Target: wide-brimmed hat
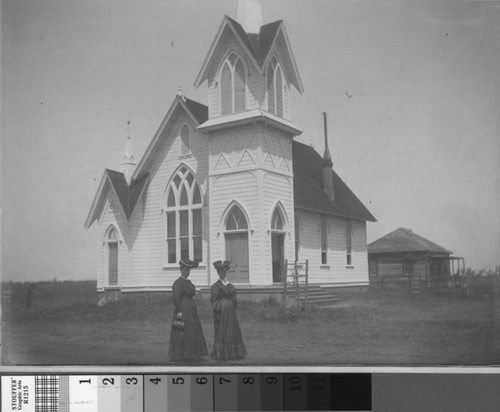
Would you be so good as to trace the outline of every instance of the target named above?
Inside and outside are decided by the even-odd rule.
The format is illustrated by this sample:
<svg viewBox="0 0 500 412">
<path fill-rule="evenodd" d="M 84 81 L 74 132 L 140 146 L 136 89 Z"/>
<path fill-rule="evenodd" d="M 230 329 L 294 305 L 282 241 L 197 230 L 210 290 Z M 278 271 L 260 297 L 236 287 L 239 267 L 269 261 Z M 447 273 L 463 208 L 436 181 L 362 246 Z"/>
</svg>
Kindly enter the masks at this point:
<svg viewBox="0 0 500 412">
<path fill-rule="evenodd" d="M 214 268 L 218 271 L 228 270 L 230 266 L 230 262 L 226 260 L 223 261 L 219 260 L 213 263 Z"/>
<path fill-rule="evenodd" d="M 187 258 L 184 258 L 179 261 L 179 265 L 180 267 L 195 268 L 199 266 L 199 262 L 195 261 L 193 261 Z"/>
</svg>

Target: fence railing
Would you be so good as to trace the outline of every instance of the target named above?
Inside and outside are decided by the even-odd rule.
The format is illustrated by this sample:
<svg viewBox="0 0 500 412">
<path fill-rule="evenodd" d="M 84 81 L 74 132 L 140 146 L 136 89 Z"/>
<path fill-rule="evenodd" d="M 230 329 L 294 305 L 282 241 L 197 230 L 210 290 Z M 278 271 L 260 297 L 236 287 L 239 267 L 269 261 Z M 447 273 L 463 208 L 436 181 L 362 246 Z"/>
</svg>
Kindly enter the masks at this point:
<svg viewBox="0 0 500 412">
<path fill-rule="evenodd" d="M 302 305 L 303 309 L 307 312 L 308 304 L 308 275 L 309 261 L 301 262 L 296 261 L 292 262 L 285 260 L 282 276 L 283 282 L 283 301 L 285 308 L 289 302 L 289 300 L 293 298 L 298 305 Z"/>
</svg>

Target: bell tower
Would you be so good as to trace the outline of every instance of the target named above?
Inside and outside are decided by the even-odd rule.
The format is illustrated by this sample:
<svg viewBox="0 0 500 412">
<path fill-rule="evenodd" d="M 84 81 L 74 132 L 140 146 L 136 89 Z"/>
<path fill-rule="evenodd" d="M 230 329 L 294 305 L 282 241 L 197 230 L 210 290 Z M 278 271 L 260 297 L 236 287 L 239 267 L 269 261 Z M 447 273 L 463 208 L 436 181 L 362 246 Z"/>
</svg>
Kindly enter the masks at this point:
<svg viewBox="0 0 500 412">
<path fill-rule="evenodd" d="M 208 81 L 209 119 L 197 128 L 206 134 L 209 141 L 209 175 L 208 196 L 210 208 L 210 261 L 229 259 L 231 266 L 228 277 L 231 282 L 240 284 L 267 285 L 280 281 L 279 275 L 285 259 L 294 259 L 294 223 L 292 141 L 302 131 L 291 122 L 291 86 L 302 94 L 303 88 L 283 21 L 263 24 L 261 0 L 238 0 L 236 20 L 225 15 L 195 82 L 195 88 Z M 211 282 L 216 280 L 216 274 L 212 274 Z"/>
</svg>

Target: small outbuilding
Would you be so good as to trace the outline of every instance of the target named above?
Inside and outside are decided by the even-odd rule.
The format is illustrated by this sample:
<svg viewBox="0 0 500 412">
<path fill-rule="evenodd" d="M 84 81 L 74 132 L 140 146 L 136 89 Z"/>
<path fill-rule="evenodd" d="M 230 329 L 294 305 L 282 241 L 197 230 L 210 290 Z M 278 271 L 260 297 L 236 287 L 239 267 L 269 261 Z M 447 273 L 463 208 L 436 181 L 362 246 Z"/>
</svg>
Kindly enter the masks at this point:
<svg viewBox="0 0 500 412">
<path fill-rule="evenodd" d="M 411 229 L 400 228 L 369 244 L 368 249 L 370 286 L 387 286 L 400 284 L 402 286 L 417 284 L 430 287 L 435 286 L 446 286 L 451 279 L 451 275 L 455 273 L 455 265 L 460 273 L 460 262 L 463 266 L 463 258 L 451 257 L 451 251 L 415 233 Z"/>
</svg>

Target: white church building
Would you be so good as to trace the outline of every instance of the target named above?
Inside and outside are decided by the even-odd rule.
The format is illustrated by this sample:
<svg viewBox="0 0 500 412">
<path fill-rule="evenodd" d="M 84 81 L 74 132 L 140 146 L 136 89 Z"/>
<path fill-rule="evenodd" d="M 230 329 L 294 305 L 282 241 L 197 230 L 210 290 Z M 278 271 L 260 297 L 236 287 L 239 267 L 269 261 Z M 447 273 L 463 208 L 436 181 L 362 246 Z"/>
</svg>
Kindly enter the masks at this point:
<svg viewBox="0 0 500 412">
<path fill-rule="evenodd" d="M 293 141 L 302 131 L 292 122 L 291 109 L 292 88 L 302 94 L 303 86 L 283 21 L 263 24 L 259 0 L 239 0 L 236 19 L 224 17 L 195 82 L 196 87 L 208 84 L 208 107 L 178 94 L 138 164 L 127 145 L 120 173 L 106 168 L 84 226 L 97 225 L 97 292 L 118 292 L 168 291 L 179 274 L 178 261 L 184 257 L 199 261 L 199 268 L 191 270 L 191 279 L 197 287 L 208 287 L 219 278 L 211 263 L 224 258 L 232 263 L 228 278 L 241 291 L 281 286 L 281 273 L 285 261 L 309 261 L 309 283 L 336 286 L 363 286 L 369 283 L 366 232 L 366 222 L 376 220 L 333 170 L 325 131 L 325 151 L 322 157 L 312 147 Z"/>
</svg>

